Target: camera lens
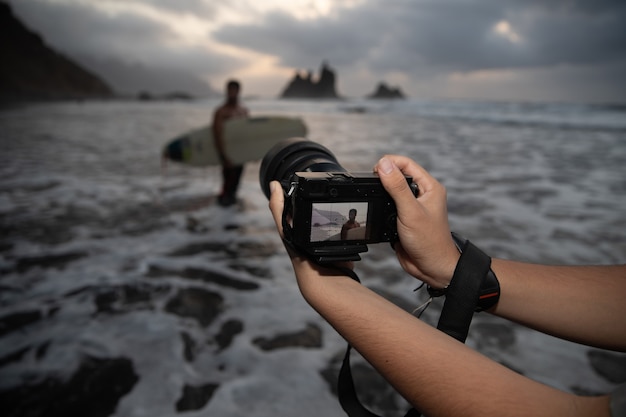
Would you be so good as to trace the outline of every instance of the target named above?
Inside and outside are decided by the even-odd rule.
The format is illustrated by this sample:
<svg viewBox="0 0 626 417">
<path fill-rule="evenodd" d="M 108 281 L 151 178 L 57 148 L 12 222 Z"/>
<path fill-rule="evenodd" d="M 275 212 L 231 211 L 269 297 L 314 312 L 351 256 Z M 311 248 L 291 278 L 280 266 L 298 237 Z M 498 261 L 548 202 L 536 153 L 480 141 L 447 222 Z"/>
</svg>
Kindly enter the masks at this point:
<svg viewBox="0 0 626 417">
<path fill-rule="evenodd" d="M 268 151 L 261 163 L 259 179 L 261 187 L 265 195 L 269 199 L 270 194 L 269 185 L 270 181 L 276 180 L 287 183 L 295 172 L 347 172 L 344 168 L 340 166 L 332 152 L 322 145 L 302 138 L 291 138 L 278 143 Z"/>
</svg>

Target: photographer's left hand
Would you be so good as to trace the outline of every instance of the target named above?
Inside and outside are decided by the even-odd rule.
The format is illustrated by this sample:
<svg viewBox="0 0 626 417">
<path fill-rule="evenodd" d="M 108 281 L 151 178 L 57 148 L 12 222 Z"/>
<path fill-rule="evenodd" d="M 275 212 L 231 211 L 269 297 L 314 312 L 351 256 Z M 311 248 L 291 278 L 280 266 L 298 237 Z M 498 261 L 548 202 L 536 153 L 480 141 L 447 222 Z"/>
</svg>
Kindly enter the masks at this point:
<svg viewBox="0 0 626 417">
<path fill-rule="evenodd" d="M 287 251 L 291 259 L 298 283 L 302 292 L 306 296 L 304 292 L 308 283 L 317 279 L 318 280 L 322 277 L 328 277 L 345 276 L 340 271 L 334 268 L 321 266 L 311 261 L 305 257 L 295 252 L 290 247 L 286 246 Z M 284 205 L 284 193 L 279 181 L 271 181 L 270 188 L 271 193 L 269 203 L 269 207 L 274 219 L 280 237 L 283 238 L 282 220 Z M 337 263 L 338 267 L 348 268 L 353 269 L 353 262 Z"/>
</svg>

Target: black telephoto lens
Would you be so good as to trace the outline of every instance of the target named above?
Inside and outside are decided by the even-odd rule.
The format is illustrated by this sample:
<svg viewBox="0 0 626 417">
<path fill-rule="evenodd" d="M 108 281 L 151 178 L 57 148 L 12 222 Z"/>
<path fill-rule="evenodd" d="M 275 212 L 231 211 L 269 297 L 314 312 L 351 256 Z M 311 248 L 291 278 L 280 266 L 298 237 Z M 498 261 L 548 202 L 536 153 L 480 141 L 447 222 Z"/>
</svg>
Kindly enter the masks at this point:
<svg viewBox="0 0 626 417">
<path fill-rule="evenodd" d="M 344 168 L 340 166 L 332 152 L 322 145 L 303 138 L 291 138 L 280 142 L 267 152 L 261 163 L 259 179 L 261 187 L 266 197 L 269 199 L 270 195 L 269 185 L 271 181 L 276 180 L 284 183 L 288 183 L 295 172 L 347 172 Z"/>
</svg>

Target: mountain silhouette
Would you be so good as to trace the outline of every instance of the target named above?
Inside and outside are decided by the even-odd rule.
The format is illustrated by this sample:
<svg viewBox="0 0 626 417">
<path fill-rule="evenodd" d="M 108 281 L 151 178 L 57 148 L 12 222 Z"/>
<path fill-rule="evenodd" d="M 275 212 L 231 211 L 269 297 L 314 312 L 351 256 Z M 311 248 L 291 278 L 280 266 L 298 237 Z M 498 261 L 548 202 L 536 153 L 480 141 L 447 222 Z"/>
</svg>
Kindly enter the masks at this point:
<svg viewBox="0 0 626 417">
<path fill-rule="evenodd" d="M 20 20 L 16 18 L 8 4 L 0 1 L 0 26 L 2 30 L 0 41 L 0 99 L 5 100 L 71 99 L 82 98 L 109 97 L 113 95 L 112 89 L 96 75 L 83 68 L 71 59 L 49 47 L 39 35 L 26 27 Z"/>
</svg>

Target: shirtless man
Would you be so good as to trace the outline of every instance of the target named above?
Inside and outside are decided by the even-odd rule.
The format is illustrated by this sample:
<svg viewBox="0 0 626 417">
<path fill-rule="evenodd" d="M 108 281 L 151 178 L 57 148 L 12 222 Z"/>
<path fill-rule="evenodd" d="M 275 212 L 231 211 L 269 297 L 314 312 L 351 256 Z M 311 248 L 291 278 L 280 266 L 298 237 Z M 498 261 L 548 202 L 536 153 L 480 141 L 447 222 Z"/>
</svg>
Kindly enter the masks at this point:
<svg viewBox="0 0 626 417">
<path fill-rule="evenodd" d="M 234 80 L 230 80 L 226 86 L 226 102 L 214 112 L 213 123 L 213 135 L 216 149 L 220 158 L 222 165 L 223 187 L 218 199 L 219 204 L 223 206 L 230 206 L 236 202 L 236 195 L 243 169 L 243 165 L 234 165 L 225 153 L 225 146 L 223 134 L 225 121 L 232 118 L 248 117 L 248 109 L 239 103 L 240 83 Z"/>
<path fill-rule="evenodd" d="M 360 227 L 360 224 L 357 222 L 355 220 L 357 214 L 357 210 L 353 208 L 349 210 L 349 220 L 345 223 L 343 224 L 341 232 L 341 240 L 346 240 L 347 238 L 348 230 Z"/>
</svg>

